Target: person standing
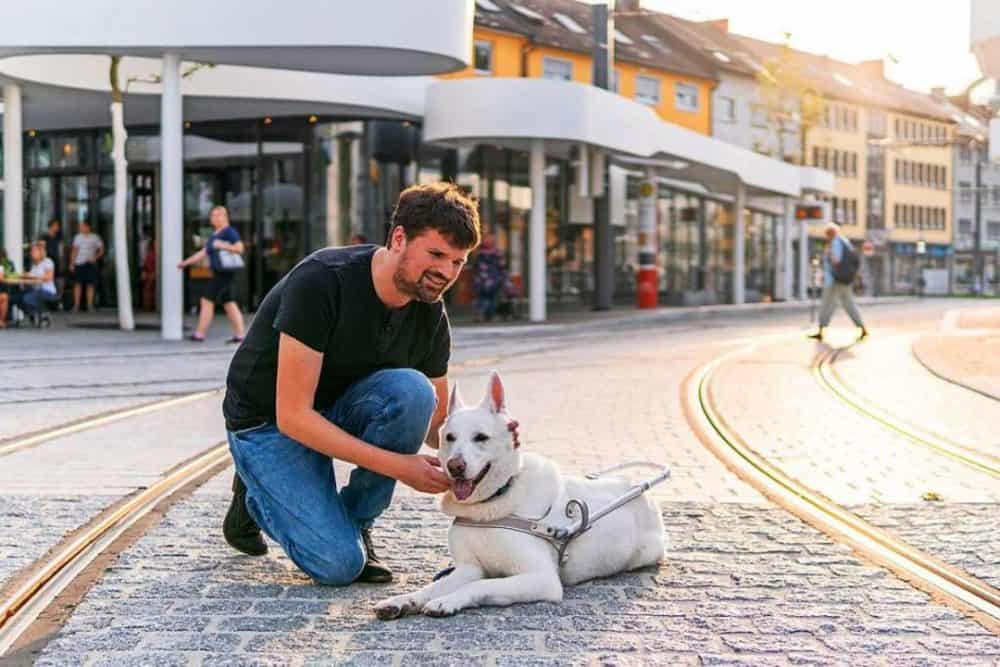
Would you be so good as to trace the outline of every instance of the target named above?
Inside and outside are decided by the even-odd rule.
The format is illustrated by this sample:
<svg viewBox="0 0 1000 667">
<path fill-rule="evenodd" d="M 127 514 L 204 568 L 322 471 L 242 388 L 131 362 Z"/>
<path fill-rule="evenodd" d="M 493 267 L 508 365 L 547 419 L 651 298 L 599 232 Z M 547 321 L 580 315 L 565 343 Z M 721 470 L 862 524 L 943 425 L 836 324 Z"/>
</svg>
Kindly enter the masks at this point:
<svg viewBox="0 0 1000 667">
<path fill-rule="evenodd" d="M 74 290 L 73 294 L 74 300 L 73 312 L 79 312 L 82 294 L 85 287 L 87 311 L 94 310 L 94 298 L 97 282 L 99 278 L 98 262 L 105 253 L 105 246 L 100 236 L 92 232 L 91 224 L 87 221 L 81 221 L 79 233 L 75 235 L 72 244 L 70 262 L 73 269 Z"/>
<path fill-rule="evenodd" d="M 386 246 L 364 245 L 326 248 L 310 254 L 285 275 L 265 297 L 246 337 L 231 361 L 223 407 L 229 443 L 236 469 L 233 498 L 223 524 L 223 536 L 232 547 L 252 556 L 268 551 L 260 530 L 278 542 L 293 562 L 318 583 L 330 585 L 391 581 L 394 572 L 376 556 L 371 533 L 373 523 L 390 504 L 397 480 L 423 493 L 443 493 L 450 485 L 436 458 L 417 454 L 424 442 L 435 449 L 448 407 L 448 367 L 451 351 L 451 332 L 442 296 L 456 282 L 471 250 L 480 242 L 477 204 L 453 183 L 414 185 L 400 193 Z M 357 465 L 338 492 L 333 459 Z"/>
<path fill-rule="evenodd" d="M 499 250 L 496 246 L 493 234 L 488 233 L 484 235 L 474 263 L 474 277 L 473 284 L 477 297 L 477 316 L 480 321 L 491 322 L 497 312 L 498 298 L 507 281 L 503 264 L 503 258 Z"/>
<path fill-rule="evenodd" d="M 842 306 L 855 325 L 860 329 L 858 340 L 864 340 L 868 333 L 855 303 L 852 288 L 859 261 L 857 254 L 850 241 L 841 235 L 839 225 L 831 222 L 826 225 L 824 232 L 827 242 L 822 256 L 823 270 L 823 282 L 818 329 L 808 337 L 822 342 L 824 329 L 828 326 L 838 302 Z"/>
<path fill-rule="evenodd" d="M 212 273 L 212 277 L 207 294 L 201 295 L 199 317 L 195 332 L 190 337 L 190 341 L 203 342 L 214 317 L 216 303 L 221 303 L 232 328 L 233 336 L 226 341 L 230 343 L 241 343 L 244 335 L 244 324 L 242 314 L 233 289 L 233 285 L 236 274 L 245 267 L 242 256 L 245 251 L 245 246 L 236 230 L 231 226 L 227 209 L 222 205 L 213 207 L 210 213 L 210 223 L 214 231 L 209 237 L 204 247 L 178 264 L 177 268 L 181 270 L 208 257 Z"/>
<path fill-rule="evenodd" d="M 61 227 L 61 220 L 54 218 L 49 221 L 47 231 L 41 238 L 46 244 L 46 256 L 53 261 L 55 269 L 55 282 L 57 290 L 57 294 L 61 297 L 63 293 L 65 264 L 63 241 L 63 235 Z"/>
</svg>

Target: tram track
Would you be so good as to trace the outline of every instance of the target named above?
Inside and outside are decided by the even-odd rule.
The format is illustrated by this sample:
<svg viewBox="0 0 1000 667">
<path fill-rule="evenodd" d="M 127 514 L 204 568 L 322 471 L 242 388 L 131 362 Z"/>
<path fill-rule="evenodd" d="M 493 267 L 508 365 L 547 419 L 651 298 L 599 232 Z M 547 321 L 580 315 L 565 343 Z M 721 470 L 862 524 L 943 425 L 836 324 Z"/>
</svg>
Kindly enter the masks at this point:
<svg viewBox="0 0 1000 667">
<path fill-rule="evenodd" d="M 898 417 L 864 396 L 847 384 L 836 370 L 835 365 L 838 357 L 851 347 L 849 346 L 826 350 L 815 357 L 812 372 L 821 386 L 842 402 L 869 419 L 902 436 L 910 442 L 957 461 L 996 478 L 1000 478 L 1000 459 L 954 441 L 933 431 L 921 427 Z"/>
<path fill-rule="evenodd" d="M 51 550 L 49 554 L 35 563 L 30 572 L 9 595 L 0 600 L 0 657 L 9 651 L 25 633 L 39 616 L 77 577 L 121 536 L 144 517 L 176 493 L 191 489 L 195 483 L 208 478 L 230 464 L 228 444 L 220 442 L 162 476 L 160 480 L 97 517 L 70 538 Z"/>
<path fill-rule="evenodd" d="M 730 352 L 696 369 L 687 379 L 682 389 L 682 398 L 689 421 L 702 442 L 735 474 L 767 497 L 835 540 L 846 543 L 857 551 L 940 600 L 969 614 L 990 630 L 1000 634 L 1000 590 L 966 572 L 914 547 L 890 533 L 876 526 L 794 478 L 751 447 L 732 424 L 728 423 L 713 399 L 712 382 L 718 369 L 756 347 L 752 345 Z"/>
<path fill-rule="evenodd" d="M 209 389 L 147 402 L 140 404 L 90 415 L 51 427 L 16 436 L 0 441 L 0 458 L 57 438 L 68 436 L 87 430 L 184 404 L 217 395 L 221 392 L 222 388 Z"/>
</svg>

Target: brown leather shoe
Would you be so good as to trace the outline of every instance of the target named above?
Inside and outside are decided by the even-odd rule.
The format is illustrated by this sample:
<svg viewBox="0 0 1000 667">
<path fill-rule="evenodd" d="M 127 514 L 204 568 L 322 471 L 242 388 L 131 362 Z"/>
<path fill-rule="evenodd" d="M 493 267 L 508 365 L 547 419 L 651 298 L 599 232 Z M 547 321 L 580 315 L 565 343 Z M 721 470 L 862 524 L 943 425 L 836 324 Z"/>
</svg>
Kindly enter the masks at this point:
<svg viewBox="0 0 1000 667">
<path fill-rule="evenodd" d="M 374 549 L 371 536 L 371 528 L 362 529 L 361 534 L 365 549 L 366 555 L 366 564 L 356 580 L 357 582 L 372 583 L 387 583 L 393 581 L 393 572 L 389 567 L 380 561 Z"/>
</svg>

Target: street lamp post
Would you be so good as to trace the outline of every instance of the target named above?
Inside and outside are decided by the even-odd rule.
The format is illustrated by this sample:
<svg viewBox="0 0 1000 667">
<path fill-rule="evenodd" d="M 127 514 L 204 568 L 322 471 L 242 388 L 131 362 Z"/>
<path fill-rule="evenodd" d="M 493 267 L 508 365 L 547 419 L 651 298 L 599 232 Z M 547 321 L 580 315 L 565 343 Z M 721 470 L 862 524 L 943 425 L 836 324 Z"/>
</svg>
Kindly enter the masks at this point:
<svg viewBox="0 0 1000 667">
<path fill-rule="evenodd" d="M 974 212 L 974 218 L 975 222 L 973 246 L 974 250 L 974 261 L 973 268 L 976 296 L 985 291 L 984 263 L 981 256 L 982 210 L 982 161 L 980 157 L 979 149 L 977 144 L 975 155 L 975 178 L 974 189 L 975 193 Z"/>
<path fill-rule="evenodd" d="M 592 184 L 594 231 L 594 297 L 593 306 L 595 310 L 609 310 L 612 305 L 615 279 L 614 268 L 614 241 L 611 226 L 611 195 L 608 181 L 606 161 L 596 156 L 592 169 L 601 171 L 595 175 L 599 181 L 596 185 Z M 614 58 L 614 16 L 607 3 L 597 3 L 592 6 L 593 36 L 593 85 L 609 91 Z"/>
</svg>

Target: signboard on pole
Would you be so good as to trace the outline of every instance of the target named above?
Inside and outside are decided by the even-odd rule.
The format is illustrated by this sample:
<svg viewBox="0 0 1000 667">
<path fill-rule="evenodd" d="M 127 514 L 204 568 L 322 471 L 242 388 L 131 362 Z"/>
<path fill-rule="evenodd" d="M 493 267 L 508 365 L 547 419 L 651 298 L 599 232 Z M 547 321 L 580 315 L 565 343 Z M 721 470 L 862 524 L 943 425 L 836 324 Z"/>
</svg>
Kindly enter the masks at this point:
<svg viewBox="0 0 1000 667">
<path fill-rule="evenodd" d="M 639 236 L 639 267 L 637 275 L 637 304 L 639 308 L 656 308 L 658 304 L 658 280 L 656 262 L 656 186 L 650 177 L 642 181 L 639 186 L 638 226 Z"/>
</svg>

